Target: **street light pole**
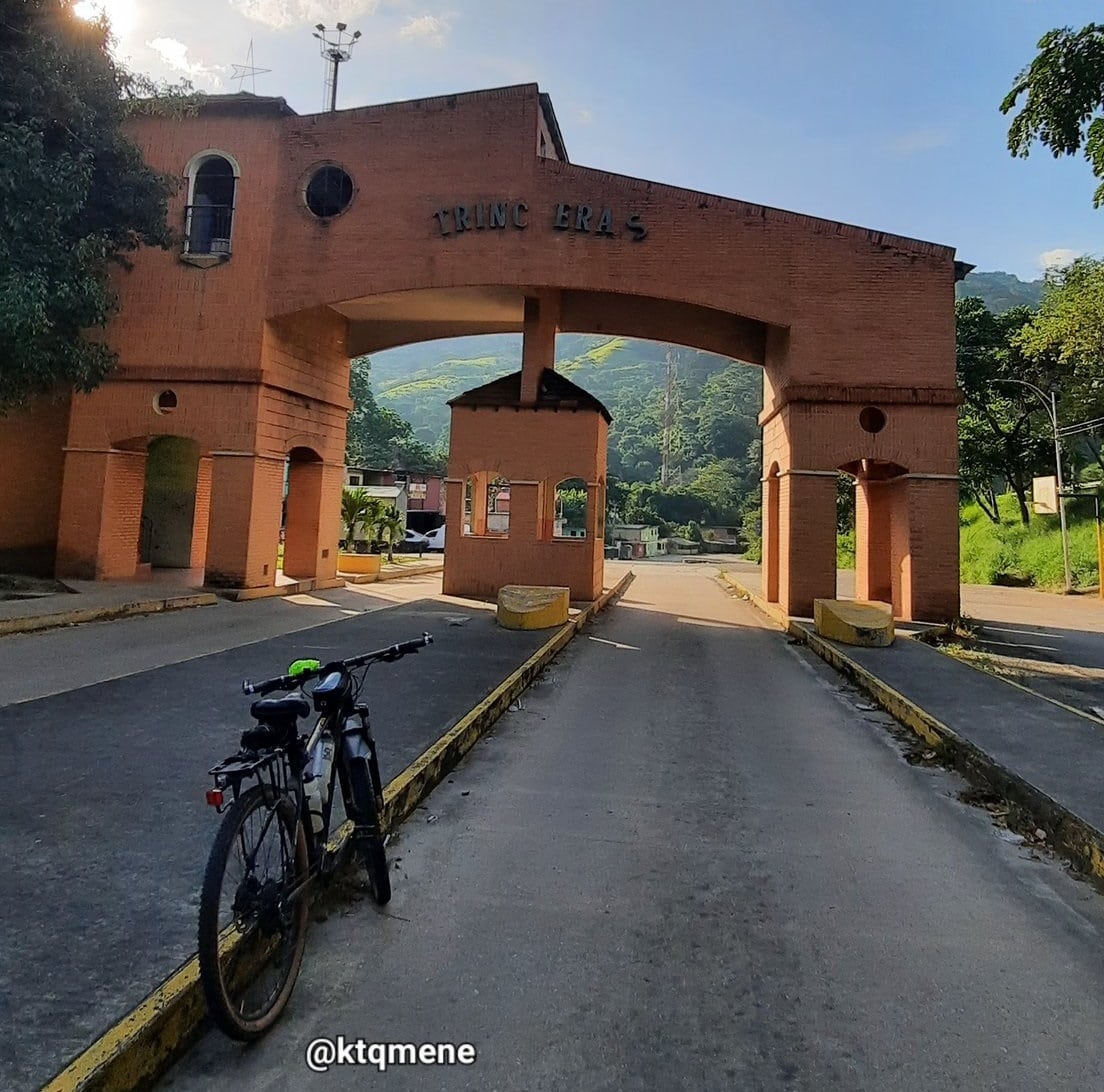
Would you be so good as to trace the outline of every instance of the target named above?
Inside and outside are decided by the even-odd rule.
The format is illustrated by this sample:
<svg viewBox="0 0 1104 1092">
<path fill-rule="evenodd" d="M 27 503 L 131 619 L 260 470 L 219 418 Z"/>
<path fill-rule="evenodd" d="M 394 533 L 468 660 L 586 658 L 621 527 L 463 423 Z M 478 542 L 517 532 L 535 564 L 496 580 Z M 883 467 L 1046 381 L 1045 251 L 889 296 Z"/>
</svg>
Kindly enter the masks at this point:
<svg viewBox="0 0 1104 1092">
<path fill-rule="evenodd" d="M 1065 499 L 1061 463 L 1060 442 L 1059 438 L 1055 392 L 1052 389 L 1050 398 L 1051 404 L 1051 418 L 1054 436 L 1058 501 L 1064 568 L 1065 590 L 1068 595 L 1072 590 L 1072 577 L 1069 550 L 1068 533 L 1064 501 Z"/>
<path fill-rule="evenodd" d="M 1043 390 L 1031 382 L 1015 379 L 1003 379 L 996 382 L 1021 384 L 1033 391 L 1039 398 L 1048 414 L 1052 427 L 1055 451 L 1057 494 L 1063 556 L 1065 589 L 1068 595 L 1072 590 L 1072 575 L 1069 552 L 1068 533 L 1064 501 L 1064 485 L 1062 472 L 1059 429 L 1057 416 L 1056 395 L 1054 391 L 1050 392 L 1049 399 Z"/>
</svg>

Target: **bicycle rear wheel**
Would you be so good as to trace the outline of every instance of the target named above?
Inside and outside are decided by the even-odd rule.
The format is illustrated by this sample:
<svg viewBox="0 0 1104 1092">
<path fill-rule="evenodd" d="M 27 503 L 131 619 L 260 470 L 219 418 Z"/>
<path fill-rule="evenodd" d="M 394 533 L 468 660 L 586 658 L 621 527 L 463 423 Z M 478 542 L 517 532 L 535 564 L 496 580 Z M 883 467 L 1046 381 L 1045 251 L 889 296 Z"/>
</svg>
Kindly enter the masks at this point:
<svg viewBox="0 0 1104 1092">
<path fill-rule="evenodd" d="M 208 861 L 200 900 L 198 951 L 201 980 L 209 1012 L 220 1029 L 233 1039 L 250 1040 L 261 1036 L 275 1023 L 288 1001 L 301 965 L 309 913 L 307 882 L 309 871 L 306 837 L 289 796 L 275 797 L 270 788 L 257 786 L 242 794 L 223 818 Z"/>
<path fill-rule="evenodd" d="M 367 760 L 362 757 L 355 757 L 349 763 L 348 776 L 352 800 L 351 817 L 355 826 L 354 835 L 355 843 L 368 875 L 373 901 L 380 905 L 386 904 L 391 898 L 391 885 L 375 792 Z"/>
</svg>

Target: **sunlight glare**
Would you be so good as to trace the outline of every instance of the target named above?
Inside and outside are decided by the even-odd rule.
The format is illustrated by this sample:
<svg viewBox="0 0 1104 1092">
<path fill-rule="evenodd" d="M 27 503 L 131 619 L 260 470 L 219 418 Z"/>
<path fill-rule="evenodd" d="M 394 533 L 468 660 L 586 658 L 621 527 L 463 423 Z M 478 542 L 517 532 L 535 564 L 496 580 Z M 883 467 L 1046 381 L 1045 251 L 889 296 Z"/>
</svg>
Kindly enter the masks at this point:
<svg viewBox="0 0 1104 1092">
<path fill-rule="evenodd" d="M 79 18 L 91 21 L 98 18 L 102 15 L 106 15 L 114 37 L 121 42 L 134 27 L 137 15 L 137 6 L 134 0 L 79 0 L 73 6 L 73 11 Z"/>
</svg>

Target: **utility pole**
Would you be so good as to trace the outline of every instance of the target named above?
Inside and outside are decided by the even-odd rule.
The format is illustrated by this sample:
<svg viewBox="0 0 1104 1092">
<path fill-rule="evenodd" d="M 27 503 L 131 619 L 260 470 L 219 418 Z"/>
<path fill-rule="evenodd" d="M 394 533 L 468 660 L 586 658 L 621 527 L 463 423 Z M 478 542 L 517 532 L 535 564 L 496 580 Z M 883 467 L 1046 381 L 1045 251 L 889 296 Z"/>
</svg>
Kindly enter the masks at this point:
<svg viewBox="0 0 1104 1092">
<path fill-rule="evenodd" d="M 678 353 L 668 347 L 666 355 L 666 370 L 661 449 L 661 486 L 669 485 L 671 473 L 670 462 L 672 442 L 677 406 L 677 379 Z"/>
<path fill-rule="evenodd" d="M 320 54 L 327 62 L 323 96 L 328 99 L 330 112 L 335 112 L 339 69 L 340 64 L 350 60 L 353 48 L 361 36 L 361 31 L 356 31 L 351 34 L 347 34 L 347 24 L 338 21 L 335 34 L 328 33 L 324 24 L 317 24 L 313 36 L 320 41 Z"/>
</svg>

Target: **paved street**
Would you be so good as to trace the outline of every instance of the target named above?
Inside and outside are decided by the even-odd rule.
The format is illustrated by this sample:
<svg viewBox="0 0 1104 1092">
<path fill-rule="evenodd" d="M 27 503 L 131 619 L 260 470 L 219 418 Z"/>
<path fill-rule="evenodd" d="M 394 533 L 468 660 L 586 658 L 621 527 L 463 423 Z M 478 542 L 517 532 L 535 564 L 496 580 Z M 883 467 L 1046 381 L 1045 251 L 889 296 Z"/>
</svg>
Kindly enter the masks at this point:
<svg viewBox="0 0 1104 1092">
<path fill-rule="evenodd" d="M 580 1089 L 951 1090 L 1077 1090 L 1104 1087 L 1104 902 L 1090 887 L 993 828 L 984 812 L 961 803 L 955 776 L 907 763 L 888 725 L 821 663 L 762 624 L 753 609 L 722 591 L 707 566 L 642 565 L 623 605 L 585 632 L 403 829 L 395 846 L 395 896 L 385 914 L 352 902 L 313 927 L 303 972 L 285 1018 L 263 1043 L 244 1050 L 212 1032 L 164 1080 L 173 1090 L 383 1087 L 394 1089 Z M 479 1051 L 475 1066 L 440 1070 L 396 1068 L 382 1077 L 347 1066 L 316 1076 L 304 1067 L 304 1049 L 317 1036 L 377 1041 L 471 1041 Z"/>
<path fill-rule="evenodd" d="M 0 852 L 7 863 L 0 891 L 0 918 L 7 928 L 0 949 L 0 1023 L 8 1030 L 0 1058 L 0 1090 L 36 1088 L 141 1000 L 194 952 L 199 883 L 219 819 L 204 803 L 208 769 L 237 748 L 240 731 L 251 722 L 239 682 L 280 674 L 295 657 L 340 658 L 432 631 L 436 644 L 416 657 L 371 669 L 368 688 L 384 778 L 394 777 L 547 640 L 546 633 L 513 633 L 495 627 L 493 614 L 454 600 L 415 599 L 417 584 L 383 597 L 338 590 L 288 601 L 233 604 L 1 639 L 6 669 L 0 704 Z"/>
</svg>

